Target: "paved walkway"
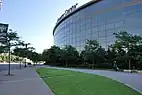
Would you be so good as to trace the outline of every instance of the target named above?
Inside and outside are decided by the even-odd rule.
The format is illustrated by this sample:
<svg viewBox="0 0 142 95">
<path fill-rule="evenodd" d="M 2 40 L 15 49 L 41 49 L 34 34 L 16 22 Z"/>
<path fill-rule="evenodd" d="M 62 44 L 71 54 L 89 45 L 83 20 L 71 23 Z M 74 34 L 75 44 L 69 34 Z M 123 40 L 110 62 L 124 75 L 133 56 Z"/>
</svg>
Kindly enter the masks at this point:
<svg viewBox="0 0 142 95">
<path fill-rule="evenodd" d="M 101 70 L 97 70 L 83 69 L 79 69 L 65 68 L 57 68 L 60 69 L 69 70 L 83 72 L 93 74 L 104 76 L 120 82 L 123 83 L 128 86 L 132 88 L 141 93 L 142 93 L 142 74 L 131 73 L 117 72 L 113 71 Z M 49 68 L 51 67 L 46 67 Z"/>
<path fill-rule="evenodd" d="M 35 69 L 30 67 L 25 69 L 19 70 L 12 70 L 12 72 L 13 76 L 6 76 L 7 72 L 0 72 L 0 95 L 53 95 L 50 89 L 49 88 L 44 82 L 38 75 L 35 71 Z"/>
</svg>

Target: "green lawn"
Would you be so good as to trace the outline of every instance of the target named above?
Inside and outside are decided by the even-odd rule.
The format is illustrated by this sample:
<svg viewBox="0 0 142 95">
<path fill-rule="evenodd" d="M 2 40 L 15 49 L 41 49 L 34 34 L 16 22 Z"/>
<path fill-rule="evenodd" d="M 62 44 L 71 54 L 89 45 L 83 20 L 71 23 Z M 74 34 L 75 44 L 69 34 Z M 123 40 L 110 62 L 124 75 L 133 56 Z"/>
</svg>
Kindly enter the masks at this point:
<svg viewBox="0 0 142 95">
<path fill-rule="evenodd" d="M 83 73 L 70 71 L 65 70 L 49 69 L 45 68 L 41 68 L 36 71 L 39 73 L 39 74 L 43 79 L 49 86 L 51 89 L 55 94 L 56 95 L 142 95 L 137 92 L 120 83 L 105 77 L 95 75 Z"/>
</svg>

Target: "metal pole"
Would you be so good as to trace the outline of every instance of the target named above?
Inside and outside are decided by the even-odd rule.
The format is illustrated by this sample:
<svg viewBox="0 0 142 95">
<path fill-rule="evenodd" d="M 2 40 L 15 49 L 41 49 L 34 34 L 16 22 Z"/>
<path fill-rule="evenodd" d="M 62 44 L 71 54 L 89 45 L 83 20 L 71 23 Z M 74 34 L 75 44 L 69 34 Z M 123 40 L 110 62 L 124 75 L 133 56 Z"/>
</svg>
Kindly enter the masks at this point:
<svg viewBox="0 0 142 95">
<path fill-rule="evenodd" d="M 20 70 L 21 68 L 21 58 L 20 60 Z"/>
<path fill-rule="evenodd" d="M 11 56 L 10 51 L 10 41 L 9 43 L 9 47 L 8 45 L 9 49 L 9 64 L 8 75 L 10 75 L 10 67 L 11 59 L 10 54 Z"/>
<path fill-rule="evenodd" d="M 26 44 L 26 54 L 25 54 L 27 58 L 27 45 L 29 44 Z M 26 62 L 26 58 L 25 61 L 25 67 L 24 65 L 25 69 L 27 67 Z"/>
</svg>

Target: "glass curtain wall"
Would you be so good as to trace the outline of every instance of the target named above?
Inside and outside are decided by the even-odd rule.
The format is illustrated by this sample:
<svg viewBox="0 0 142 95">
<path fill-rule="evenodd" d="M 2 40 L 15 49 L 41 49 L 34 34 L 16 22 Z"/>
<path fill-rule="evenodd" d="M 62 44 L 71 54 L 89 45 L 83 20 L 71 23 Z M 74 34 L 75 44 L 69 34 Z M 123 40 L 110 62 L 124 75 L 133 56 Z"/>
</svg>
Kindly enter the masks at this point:
<svg viewBox="0 0 142 95">
<path fill-rule="evenodd" d="M 142 35 L 142 1 L 140 0 L 103 0 L 103 1 L 92 5 L 88 7 L 77 12 L 66 19 L 56 28 L 54 35 L 54 41 L 56 46 L 62 47 L 66 45 L 71 45 L 75 47 L 80 51 L 83 50 L 87 39 L 90 40 L 97 40 L 103 48 L 107 49 L 110 44 L 114 43 L 115 39 L 113 35 L 113 33 L 120 32 L 120 31 L 125 30 L 130 33 L 141 35 Z"/>
</svg>

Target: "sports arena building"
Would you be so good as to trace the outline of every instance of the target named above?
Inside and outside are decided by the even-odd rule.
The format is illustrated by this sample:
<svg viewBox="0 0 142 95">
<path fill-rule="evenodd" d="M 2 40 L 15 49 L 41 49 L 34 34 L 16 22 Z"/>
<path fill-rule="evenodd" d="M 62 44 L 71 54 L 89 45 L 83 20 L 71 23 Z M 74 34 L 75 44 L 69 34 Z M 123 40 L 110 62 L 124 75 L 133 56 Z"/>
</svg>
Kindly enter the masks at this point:
<svg viewBox="0 0 142 95">
<path fill-rule="evenodd" d="M 90 40 L 97 40 L 103 48 L 108 48 L 108 45 L 114 43 L 115 39 L 113 33 L 123 31 L 121 30 L 125 30 L 130 33 L 135 34 L 142 35 L 142 0 L 93 0 L 89 2 L 77 8 L 76 9 L 77 4 L 73 6 L 68 10 L 66 10 L 64 14 L 59 18 L 54 28 L 53 32 L 54 38 L 54 44 L 60 47 L 67 45 L 71 45 L 77 48 L 77 50 L 81 51 L 84 47 L 87 39 Z"/>
</svg>

